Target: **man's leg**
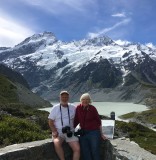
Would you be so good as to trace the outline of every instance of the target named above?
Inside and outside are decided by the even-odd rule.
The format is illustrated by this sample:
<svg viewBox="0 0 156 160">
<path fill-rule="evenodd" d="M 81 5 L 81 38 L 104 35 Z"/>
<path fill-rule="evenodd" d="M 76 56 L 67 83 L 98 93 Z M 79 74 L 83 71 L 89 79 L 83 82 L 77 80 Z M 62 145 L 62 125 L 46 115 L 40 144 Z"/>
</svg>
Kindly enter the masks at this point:
<svg viewBox="0 0 156 160">
<path fill-rule="evenodd" d="M 79 160 L 80 158 L 80 146 L 78 141 L 70 141 L 72 142 L 68 142 L 69 146 L 72 148 L 73 152 L 73 160 Z"/>
<path fill-rule="evenodd" d="M 60 160 L 65 160 L 64 153 L 62 145 L 63 139 L 62 139 L 59 137 L 53 139 L 55 150 Z"/>
</svg>

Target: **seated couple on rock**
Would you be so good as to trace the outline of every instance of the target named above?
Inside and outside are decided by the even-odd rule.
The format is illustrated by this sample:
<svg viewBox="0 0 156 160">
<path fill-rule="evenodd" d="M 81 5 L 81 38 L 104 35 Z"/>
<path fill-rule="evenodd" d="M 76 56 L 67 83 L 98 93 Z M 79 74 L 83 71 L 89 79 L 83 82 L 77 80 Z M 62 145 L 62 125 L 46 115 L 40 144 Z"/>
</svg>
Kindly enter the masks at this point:
<svg viewBox="0 0 156 160">
<path fill-rule="evenodd" d="M 76 107 L 68 102 L 69 100 L 69 93 L 66 91 L 61 91 L 60 94 L 60 103 L 56 105 L 53 106 L 48 118 L 49 120 L 49 125 L 51 129 L 52 133 L 52 137 L 54 144 L 55 150 L 60 160 L 65 160 L 64 153 L 62 145 L 63 141 L 67 142 L 71 148 L 73 152 L 73 160 L 79 160 L 80 158 L 80 148 L 81 150 L 82 156 L 81 156 L 83 160 L 100 160 L 100 140 L 101 138 L 106 139 L 106 138 L 102 133 L 101 121 L 99 117 L 98 113 L 95 107 L 91 105 L 91 99 L 89 94 L 87 93 L 83 94 L 80 98 L 80 104 Z M 74 132 L 74 128 L 79 124 L 80 125 L 80 129 L 76 132 Z"/>
</svg>

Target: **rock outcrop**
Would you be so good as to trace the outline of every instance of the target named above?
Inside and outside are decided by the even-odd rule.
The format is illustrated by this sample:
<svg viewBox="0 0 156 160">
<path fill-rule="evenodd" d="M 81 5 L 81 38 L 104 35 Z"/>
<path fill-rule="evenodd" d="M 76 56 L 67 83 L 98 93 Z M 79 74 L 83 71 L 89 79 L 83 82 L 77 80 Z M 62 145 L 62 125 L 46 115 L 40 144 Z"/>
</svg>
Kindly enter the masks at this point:
<svg viewBox="0 0 156 160">
<path fill-rule="evenodd" d="M 116 159 L 119 160 L 156 160 L 156 155 L 153 154 L 146 150 L 142 148 L 136 143 L 134 141 L 130 141 L 130 139 L 128 138 L 123 137 L 121 138 L 111 140 L 111 142 L 115 149 L 116 155 Z"/>
<path fill-rule="evenodd" d="M 48 140 L 37 141 L 28 143 L 16 144 L 8 146 L 4 148 L 0 149 L 0 160 L 59 160 L 55 152 L 53 142 L 52 144 L 51 139 L 46 139 Z M 115 160 L 116 158 L 113 147 L 109 140 L 106 140 L 101 142 L 101 159 L 104 160 Z M 72 152 L 70 148 L 67 144 L 68 143 L 64 143 L 63 145 L 65 153 L 66 160 L 68 160 L 72 159 Z"/>
</svg>

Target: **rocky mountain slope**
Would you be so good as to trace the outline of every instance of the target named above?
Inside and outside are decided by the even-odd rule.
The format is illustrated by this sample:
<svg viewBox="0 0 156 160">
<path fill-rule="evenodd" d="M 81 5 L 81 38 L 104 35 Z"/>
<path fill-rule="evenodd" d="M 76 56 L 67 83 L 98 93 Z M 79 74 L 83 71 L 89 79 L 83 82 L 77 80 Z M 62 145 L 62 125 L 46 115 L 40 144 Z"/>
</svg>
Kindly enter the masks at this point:
<svg viewBox="0 0 156 160">
<path fill-rule="evenodd" d="M 132 43 L 125 45 L 119 45 L 109 37 L 104 36 L 91 39 L 84 39 L 79 41 L 65 42 L 59 40 L 50 32 L 43 32 L 45 33 L 36 34 L 24 40 L 24 41 L 12 48 L 0 48 L 0 59 L 2 63 L 4 63 L 22 74 L 28 82 L 31 89 L 43 97 L 49 100 L 56 100 L 61 89 L 67 89 L 71 94 L 72 101 L 78 100 L 80 95 L 85 92 L 89 92 L 93 95 L 93 100 L 100 101 L 125 101 L 142 102 L 145 98 L 149 98 L 153 95 L 155 95 L 156 79 L 156 48 L 151 48 L 145 45 Z"/>
<path fill-rule="evenodd" d="M 41 98 L 37 95 L 30 91 L 29 86 L 25 79 L 18 72 L 14 71 L 6 66 L 1 64 L 0 67 L 0 105 L 7 105 L 11 103 L 21 103 L 27 105 L 29 105 L 33 107 L 39 107 L 50 106 L 49 102 L 46 101 Z"/>
</svg>

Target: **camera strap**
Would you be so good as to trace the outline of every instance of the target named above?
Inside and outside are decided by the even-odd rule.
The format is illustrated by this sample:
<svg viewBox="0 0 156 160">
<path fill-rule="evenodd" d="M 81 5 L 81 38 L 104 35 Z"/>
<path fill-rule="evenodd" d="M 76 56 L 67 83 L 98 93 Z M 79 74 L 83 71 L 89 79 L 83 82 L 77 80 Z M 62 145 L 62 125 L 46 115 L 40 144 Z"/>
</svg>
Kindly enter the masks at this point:
<svg viewBox="0 0 156 160">
<path fill-rule="evenodd" d="M 62 114 L 61 103 L 60 106 L 61 119 L 62 127 L 63 125 L 63 119 Z M 70 124 L 70 117 L 69 106 L 67 105 L 68 114 L 69 122 L 69 126 Z"/>
</svg>

